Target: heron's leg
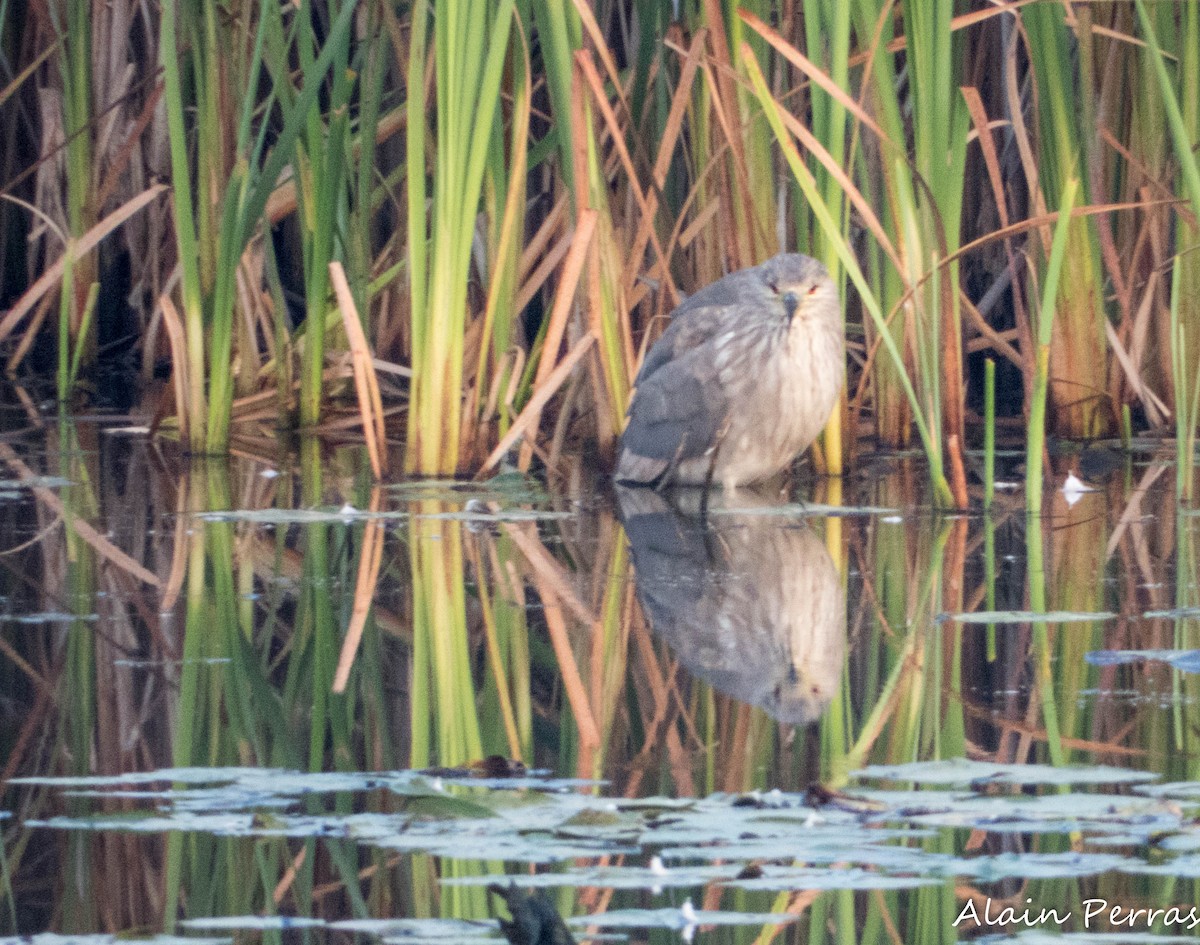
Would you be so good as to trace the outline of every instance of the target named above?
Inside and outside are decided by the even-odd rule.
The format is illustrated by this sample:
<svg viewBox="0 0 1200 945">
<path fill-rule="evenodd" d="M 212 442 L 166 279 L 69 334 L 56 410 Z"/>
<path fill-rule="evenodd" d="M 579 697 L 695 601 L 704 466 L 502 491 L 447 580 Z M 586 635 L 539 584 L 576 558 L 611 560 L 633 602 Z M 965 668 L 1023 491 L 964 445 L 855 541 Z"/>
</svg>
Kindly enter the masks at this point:
<svg viewBox="0 0 1200 945">
<path fill-rule="evenodd" d="M 788 477 L 787 496 L 799 506 L 802 515 L 816 514 L 816 510 L 812 507 L 816 504 L 814 495 L 817 484 L 817 477 L 813 474 L 809 465 L 809 459 L 804 461 L 794 460 L 788 469 Z M 803 467 L 805 475 L 798 474 L 798 467 Z M 799 488 L 803 486 L 808 488 Z"/>
<path fill-rule="evenodd" d="M 730 426 L 730 418 L 726 417 L 714 438 L 714 442 L 709 451 L 709 462 L 705 477 L 701 499 L 700 514 L 702 524 L 707 525 L 708 500 L 713 484 L 714 476 L 721 447 Z"/>
<path fill-rule="evenodd" d="M 715 528 L 709 528 L 706 519 L 702 519 L 703 535 L 707 567 L 711 569 L 723 570 L 727 573 L 733 558 L 727 537 Z"/>
<path fill-rule="evenodd" d="M 701 519 L 702 523 L 707 524 L 707 516 L 709 495 L 713 485 L 714 472 L 716 463 L 716 457 L 719 450 L 719 442 L 710 449 L 710 460 L 702 488 L 700 511 Z"/>
<path fill-rule="evenodd" d="M 676 471 L 680 463 L 687 444 L 687 436 L 686 433 L 681 438 L 679 445 L 667 466 L 654 485 L 654 491 L 661 493 L 667 489 L 671 484 Z"/>
<path fill-rule="evenodd" d="M 806 512 L 808 502 L 798 493 L 797 487 L 798 479 L 796 472 L 796 461 L 794 458 L 785 471 L 785 478 L 781 496 L 784 500 L 793 499 L 800 507 L 802 512 Z"/>
</svg>

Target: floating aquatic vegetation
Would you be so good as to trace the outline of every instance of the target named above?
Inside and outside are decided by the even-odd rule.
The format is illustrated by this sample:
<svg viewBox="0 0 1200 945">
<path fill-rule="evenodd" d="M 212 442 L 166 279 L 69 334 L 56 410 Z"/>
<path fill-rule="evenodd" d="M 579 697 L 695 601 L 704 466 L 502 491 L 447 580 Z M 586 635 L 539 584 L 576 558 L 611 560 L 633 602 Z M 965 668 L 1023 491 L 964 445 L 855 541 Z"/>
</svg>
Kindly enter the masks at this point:
<svg viewBox="0 0 1200 945">
<path fill-rule="evenodd" d="M 94 622 L 98 621 L 98 614 L 94 613 L 82 614 L 77 614 L 62 612 L 40 612 L 10 616 L 0 616 L 0 619 L 6 619 L 18 624 L 70 623 L 75 621 Z"/>
<path fill-rule="evenodd" d="M 152 812 L 124 812 L 112 814 L 90 814 L 75 816 L 57 816 L 42 820 L 33 819 L 25 822 L 28 826 L 58 829 L 142 833 L 163 833 L 173 831 L 201 832 L 217 836 L 243 836 L 252 833 L 253 819 L 251 814 L 223 813 L 194 814 L 189 812 L 176 811 L 165 815 L 158 815 Z"/>
<path fill-rule="evenodd" d="M 187 937 L 162 934 L 141 938 L 101 933 L 87 934 L 61 934 L 48 932 L 24 936 L 0 936 L 0 945 L 225 945 L 232 942 L 232 937 Z"/>
<path fill-rule="evenodd" d="M 513 521 L 511 522 L 569 519 L 573 517 L 571 513 L 546 510 L 518 509 L 502 509 L 495 511 L 484 509 L 464 509 L 460 511 L 432 513 L 412 513 L 413 518 L 470 522 L 496 522 Z"/>
<path fill-rule="evenodd" d="M 1171 609 L 1146 611 L 1142 616 L 1148 619 L 1157 619 L 1161 618 L 1176 619 L 1200 617 L 1200 607 L 1192 606 L 1186 606 Z"/>
<path fill-rule="evenodd" d="M 1008 879 L 1055 879 L 1095 875 L 1133 863 L 1133 859 L 1113 854 L 1066 852 L 1057 853 L 1010 852 L 985 856 L 948 858 L 945 863 L 933 866 L 945 877 L 972 877 L 982 883 L 993 883 Z"/>
<path fill-rule="evenodd" d="M 438 501 L 460 504 L 461 509 L 423 512 L 408 509 L 388 510 L 359 509 L 349 504 L 336 508 L 289 509 L 285 508 L 235 509 L 197 513 L 195 517 L 207 522 L 245 522 L 263 525 L 304 525 L 324 523 L 347 523 L 361 521 L 402 521 L 416 518 L 421 519 L 473 522 L 516 522 L 571 519 L 574 513 L 543 508 L 518 507 L 531 503 L 532 499 L 513 500 L 509 497 L 486 493 L 475 488 L 470 493 L 454 489 Z M 434 493 L 419 492 L 401 494 L 405 501 L 433 501 Z"/>
<path fill-rule="evenodd" d="M 360 919 L 337 920 L 327 924 L 330 929 L 359 933 L 382 937 L 403 935 L 408 936 L 445 937 L 461 934 L 477 934 L 482 930 L 498 928 L 494 922 L 484 921 L 477 922 L 452 919 L 391 918 L 387 919 Z"/>
<path fill-rule="evenodd" d="M 146 810 L 83 813 L 28 822 L 42 828 L 146 833 L 186 831 L 237 837 L 341 838 L 373 849 L 438 856 L 445 861 L 504 862 L 559 867 L 507 877 L 521 887 L 593 887 L 660 892 L 717 885 L 748 891 L 906 889 L 969 878 L 980 882 L 1085 877 L 1113 871 L 1200 878 L 1200 834 L 1191 828 L 1191 811 L 1200 804 L 1200 783 L 1146 784 L 1150 774 L 1100 766 L 1063 768 L 994 764 L 957 759 L 917 764 L 867 767 L 854 775 L 860 779 L 968 787 L 912 789 L 859 788 L 850 796 L 857 804 L 830 804 L 827 792 L 715 794 L 702 798 L 612 799 L 563 788 L 577 783 L 530 773 L 514 778 L 473 779 L 470 768 L 420 771 L 298 773 L 280 770 L 179 768 L 128 776 L 23 780 L 64 789 L 80 801 L 146 802 Z M 1081 849 L 954 856 L 930 841 L 948 828 L 1009 834 L 1077 835 L 1100 846 L 1144 847 L 1144 855 Z M 704 924 L 781 921 L 752 914 L 667 910 L 628 910 L 580 920 L 590 925 L 687 929 Z M 454 929 L 392 926 L 371 933 L 398 941 L 489 937 L 494 924 Z M 287 918 L 253 916 L 197 920 L 196 928 L 286 928 Z M 342 812 L 335 798 L 383 791 L 391 810 Z M 442 881 L 449 886 L 484 886 L 496 880 L 494 869 L 467 875 L 449 870 Z M 1069 785 L 1132 785 L 1136 794 L 1060 790 Z M 595 861 L 625 855 L 623 863 Z M 1184 855 L 1160 862 L 1162 853 Z"/>
<path fill-rule="evenodd" d="M 1085 657 L 1088 663 L 1099 666 L 1121 665 L 1145 662 L 1162 662 L 1183 672 L 1192 673 L 1200 673 L 1200 650 L 1105 650 L 1088 652 Z"/>
<path fill-rule="evenodd" d="M 759 875 L 743 878 L 738 877 L 722 882 L 722 886 L 746 890 L 786 891 L 797 890 L 881 890 L 910 889 L 922 886 L 941 884 L 942 878 L 932 875 L 925 876 L 911 875 L 890 875 L 856 867 L 832 869 L 778 867 L 769 865 L 762 868 Z"/>
<path fill-rule="evenodd" d="M 1175 945 L 1175 943 L 1194 943 L 1196 939 L 1190 936 L 1165 935 L 1148 932 L 1093 933 L 1089 932 L 1057 933 L 1035 929 L 1020 932 L 1014 935 L 988 935 L 975 940 L 982 945 Z"/>
<path fill-rule="evenodd" d="M 46 475 L 48 476 L 34 476 L 18 479 L 0 479 L 0 490 L 25 490 L 37 488 L 60 488 L 70 486 L 74 484 L 71 480 L 58 476 Z"/>
<path fill-rule="evenodd" d="M 358 933 L 375 937 L 386 943 L 394 943 L 406 945 L 434 945 L 493 945 L 504 940 L 500 937 L 498 923 L 492 920 L 470 920 L 435 918 L 414 919 L 358 919 L 330 922 L 327 927 L 331 930 Z"/>
<path fill-rule="evenodd" d="M 1136 874 L 1166 876 L 1187 879 L 1200 879 L 1200 855 L 1186 855 L 1172 858 L 1166 862 L 1154 864 L 1134 861 L 1130 861 L 1124 864 L 1120 868 L 1123 872 Z"/>
<path fill-rule="evenodd" d="M 922 784 L 968 784 L 986 782 L 995 784 L 1056 786 L 1061 785 L 1121 784 L 1154 781 L 1159 775 L 1152 773 L 1100 765 L 1059 767 L 1035 764 L 1002 764 L 958 758 L 898 765 L 879 765 L 867 767 L 854 773 L 854 777 L 903 781 Z"/>
<path fill-rule="evenodd" d="M 1093 820 L 1104 823 L 1133 824 L 1146 820 L 1181 816 L 1179 804 L 1138 795 L 1103 794 L 1071 792 L 983 794 L 972 791 L 934 790 L 892 791 L 863 788 L 862 795 L 887 803 L 887 811 L 870 819 L 881 822 L 903 821 L 907 823 L 932 822 L 943 816 L 949 821 L 938 826 L 985 826 L 1010 820 L 1040 821 L 1050 823 L 1061 819 Z"/>
<path fill-rule="evenodd" d="M 615 910 L 588 916 L 573 917 L 567 920 L 568 925 L 575 927 L 626 928 L 660 928 L 680 930 L 686 940 L 690 940 L 690 931 L 701 925 L 724 926 L 763 925 L 781 925 L 796 921 L 800 916 L 784 913 L 756 913 L 729 911 L 695 910 L 688 899 L 681 908 Z"/>
<path fill-rule="evenodd" d="M 265 782 L 272 779 L 274 775 L 283 773 L 273 769 L 225 767 L 181 767 L 113 775 L 69 776 L 34 776 L 13 778 L 9 783 L 35 785 L 70 787 L 98 787 L 158 783 L 178 783 L 194 785 L 211 784 L 229 784 L 244 779 L 250 780 L 261 779 Z"/>
<path fill-rule="evenodd" d="M 244 915 L 246 916 L 223 916 L 183 919 L 179 924 L 188 928 L 242 930 L 285 930 L 324 927 L 327 923 L 323 919 L 307 917 L 282 915 L 270 916 Z"/>
<path fill-rule="evenodd" d="M 740 863 L 716 865 L 664 867 L 659 859 L 649 866 L 604 866 L 529 874 L 512 874 L 505 878 L 519 888 L 592 887 L 619 889 L 643 889 L 657 892 L 665 889 L 699 887 L 715 881 L 734 881 L 743 868 Z M 495 883 L 497 877 L 485 875 L 443 879 L 441 884 L 451 886 L 484 886 Z"/>
<path fill-rule="evenodd" d="M 1085 622 L 1114 619 L 1117 615 L 1111 612 L 1087 612 L 1057 611 L 1043 612 L 1007 610 L 1003 611 L 982 611 L 938 614 L 937 622 L 953 621 L 961 623 L 978 624 L 1033 623 L 1060 623 Z"/>
<path fill-rule="evenodd" d="M 668 862 L 718 859 L 743 864 L 748 862 L 768 860 L 797 862 L 811 866 L 872 868 L 875 877 L 887 884 L 887 874 L 881 870 L 892 870 L 905 874 L 930 868 L 940 859 L 940 855 L 927 852 L 918 846 L 887 845 L 884 841 L 917 840 L 933 836 L 933 831 L 881 831 L 880 846 L 872 843 L 876 830 L 862 830 L 853 843 L 847 840 L 847 831 L 842 831 L 843 842 L 838 846 L 831 831 L 818 838 L 808 838 L 792 834 L 778 837 L 766 835 L 720 842 L 661 848 L 660 856 Z"/>
<path fill-rule="evenodd" d="M 113 660 L 113 665 L 118 666 L 136 668 L 147 668 L 180 667 L 188 665 L 203 665 L 210 666 L 232 664 L 232 659 L 228 657 L 208 657 L 204 658 L 172 660 L 145 660 L 119 659 Z"/>
<path fill-rule="evenodd" d="M 1139 785 L 1135 789 L 1138 793 L 1160 798 L 1168 798 L 1196 803 L 1200 803 L 1200 781 L 1188 781 L 1186 782 L 1165 782 Z"/>
<path fill-rule="evenodd" d="M 338 509 L 287 509 L 283 508 L 243 509 L 197 513 L 196 517 L 204 521 L 215 522 L 245 522 L 268 525 L 285 525 L 342 522 L 365 520 L 402 520 L 408 518 L 408 513 L 400 511 L 374 512 L 345 505 Z"/>
</svg>

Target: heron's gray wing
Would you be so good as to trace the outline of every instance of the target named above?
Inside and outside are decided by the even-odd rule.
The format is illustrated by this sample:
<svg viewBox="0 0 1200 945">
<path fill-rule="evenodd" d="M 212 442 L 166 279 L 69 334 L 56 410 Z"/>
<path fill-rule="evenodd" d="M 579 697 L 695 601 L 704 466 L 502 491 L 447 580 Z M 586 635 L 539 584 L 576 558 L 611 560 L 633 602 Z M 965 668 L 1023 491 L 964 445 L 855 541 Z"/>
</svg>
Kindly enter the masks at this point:
<svg viewBox="0 0 1200 945">
<path fill-rule="evenodd" d="M 622 449 L 638 456 L 671 464 L 703 455 L 714 443 L 726 417 L 728 406 L 724 391 L 717 379 L 710 345 L 685 351 L 680 357 L 663 359 L 647 377 L 639 376 L 636 395 L 630 407 L 629 421 L 621 440 Z"/>
<path fill-rule="evenodd" d="M 727 305 L 707 305 L 686 310 L 681 306 L 675 312 L 667 329 L 651 348 L 645 357 L 635 381 L 635 386 L 640 390 L 646 381 L 665 365 L 712 340 L 736 324 L 738 308 L 732 303 Z"/>
<path fill-rule="evenodd" d="M 667 505 L 660 493 L 646 489 L 629 489 L 618 486 L 616 492 L 621 521 L 629 539 L 639 598 L 654 630 L 676 645 L 696 627 L 705 625 L 705 613 L 711 616 L 713 601 L 721 598 L 724 592 L 721 582 L 711 580 L 714 570 L 718 572 L 729 563 L 711 561 L 708 546 L 709 530 L 705 519 L 684 514 L 676 505 Z"/>
<path fill-rule="evenodd" d="M 760 296 L 764 292 L 765 281 L 760 266 L 733 272 L 720 279 L 705 286 L 683 300 L 672 312 L 674 318 L 700 308 L 713 307 L 724 307 L 739 304 Z"/>
</svg>

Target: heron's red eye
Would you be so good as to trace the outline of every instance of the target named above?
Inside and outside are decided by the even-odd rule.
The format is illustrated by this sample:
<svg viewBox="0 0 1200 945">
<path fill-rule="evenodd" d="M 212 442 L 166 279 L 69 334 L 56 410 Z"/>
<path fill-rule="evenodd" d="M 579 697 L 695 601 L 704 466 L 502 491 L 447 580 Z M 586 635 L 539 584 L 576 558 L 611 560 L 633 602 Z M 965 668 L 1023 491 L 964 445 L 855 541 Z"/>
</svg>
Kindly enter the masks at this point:
<svg viewBox="0 0 1200 945">
<path fill-rule="evenodd" d="M 778 287 L 776 281 L 768 281 L 768 286 L 773 293 L 778 294 Z"/>
<path fill-rule="evenodd" d="M 817 284 L 813 284 L 808 291 L 808 295 L 813 295 L 817 292 L 818 288 Z"/>
</svg>

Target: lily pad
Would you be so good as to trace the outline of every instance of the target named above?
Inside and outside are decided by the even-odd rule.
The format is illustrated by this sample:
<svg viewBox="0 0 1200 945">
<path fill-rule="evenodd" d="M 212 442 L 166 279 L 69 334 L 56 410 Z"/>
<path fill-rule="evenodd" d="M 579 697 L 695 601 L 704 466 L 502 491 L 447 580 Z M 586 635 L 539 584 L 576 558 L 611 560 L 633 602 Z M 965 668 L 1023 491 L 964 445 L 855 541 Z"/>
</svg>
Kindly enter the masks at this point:
<svg viewBox="0 0 1200 945">
<path fill-rule="evenodd" d="M 592 887 L 618 889 L 640 889 L 656 891 L 665 889 L 699 887 L 718 880 L 733 880 L 742 869 L 740 862 L 731 864 L 675 867 L 660 867 L 608 866 L 529 874 L 513 874 L 504 878 L 520 888 L 535 888 Z M 497 882 L 497 876 L 484 875 L 441 879 L 442 884 L 452 886 L 482 886 Z"/>
<path fill-rule="evenodd" d="M 964 758 L 942 760 L 895 765 L 874 765 L 854 772 L 853 777 L 903 781 L 922 784 L 973 784 L 982 782 L 1015 785 L 1063 785 L 1126 784 L 1153 781 L 1160 777 L 1154 773 L 1100 765 L 1059 767 L 1035 764 L 1004 764 L 969 760 Z"/>
<path fill-rule="evenodd" d="M 85 934 L 65 934 L 46 932 L 24 936 L 0 936 L 0 945 L 227 945 L 234 940 L 229 937 L 186 937 L 161 934 L 143 938 L 129 937 L 103 933 Z"/>
<path fill-rule="evenodd" d="M 324 919 L 281 915 L 267 916 L 244 915 L 246 916 L 221 916 L 180 920 L 180 925 L 189 928 L 241 930 L 284 930 L 323 927 L 327 924 Z"/>
<path fill-rule="evenodd" d="M 330 929 L 367 935 L 388 945 L 492 945 L 504 942 L 498 923 L 493 920 L 423 919 L 357 919 L 329 923 Z"/>
<path fill-rule="evenodd" d="M 1054 879 L 1090 876 L 1121 868 L 1136 861 L 1129 858 L 1114 854 L 1086 853 L 1069 851 L 1061 853 L 1008 853 L 966 858 L 953 858 L 937 868 L 944 871 L 947 877 L 970 876 L 983 883 L 993 883 L 1008 879 Z"/>
<path fill-rule="evenodd" d="M 1194 673 L 1200 672 L 1200 650 L 1106 650 L 1089 652 L 1084 657 L 1089 664 L 1101 666 L 1131 664 L 1149 661 L 1163 662 L 1183 672 Z"/>
<path fill-rule="evenodd" d="M 575 927 L 626 928 L 661 928 L 681 930 L 693 929 L 701 925 L 727 926 L 766 925 L 781 925 L 796 921 L 800 916 L 783 913 L 750 913 L 746 912 L 697 910 L 693 909 L 689 899 L 682 908 L 614 910 L 593 915 L 572 917 L 566 920 L 568 925 Z"/>
<path fill-rule="evenodd" d="M 790 891 L 809 890 L 883 890 L 906 889 L 939 884 L 944 881 L 938 877 L 912 875 L 902 876 L 858 868 L 818 869 L 813 868 L 793 869 L 775 867 L 764 869 L 763 875 L 752 878 L 722 881 L 721 885 L 744 890 Z"/>
<path fill-rule="evenodd" d="M 1143 617 L 1149 619 L 1163 618 L 1172 619 L 1179 619 L 1200 617 L 1200 606 L 1184 606 L 1184 607 L 1162 610 L 1156 610 L 1148 611 L 1142 614 Z"/>
<path fill-rule="evenodd" d="M 199 832 L 222 836 L 247 834 L 253 828 L 253 817 L 248 813 L 222 813 L 196 814 L 184 812 L 173 812 L 167 815 L 160 815 L 150 812 L 125 812 L 117 814 L 93 814 L 78 816 L 58 816 L 42 820 L 26 820 L 27 826 L 44 828 L 134 833 Z"/>
<path fill-rule="evenodd" d="M 103 778 L 26 779 L 77 791 L 79 802 L 121 797 L 125 803 L 145 802 L 147 810 L 103 811 L 30 822 L 37 827 L 143 833 L 185 831 L 240 837 L 338 837 L 373 849 L 427 854 L 451 860 L 544 864 L 576 861 L 567 867 L 516 880 L 524 885 L 589 886 L 655 891 L 720 883 L 748 889 L 902 888 L 968 877 L 982 881 L 1086 876 L 1116 870 L 1136 871 L 1151 862 L 1119 851 L 953 857 L 921 841 L 947 828 L 1050 835 L 1083 832 L 1093 844 L 1119 837 L 1123 846 L 1146 846 L 1160 838 L 1160 850 L 1195 851 L 1187 810 L 1200 802 L 1200 783 L 1148 784 L 1154 774 L 1102 766 L 1005 765 L 955 759 L 864 769 L 854 776 L 874 781 L 949 786 L 945 789 L 858 788 L 854 807 L 820 802 L 820 795 L 771 792 L 689 798 L 610 799 L 561 787 L 537 774 L 486 786 L 468 777 L 452 782 L 425 771 L 303 773 L 240 768 L 178 769 Z M 341 812 L 347 794 L 387 791 L 388 811 Z M 1134 785 L 1133 794 L 1019 790 L 1031 786 L 1061 787 L 1067 785 Z M 1154 866 L 1166 874 L 1189 875 L 1194 863 L 1187 856 Z M 617 855 L 658 858 L 614 865 L 587 862 Z M 494 878 L 482 874 L 454 883 L 482 884 Z M 743 875 L 742 863 L 765 862 Z"/>
<path fill-rule="evenodd" d="M 1195 943 L 1196 938 L 1188 936 L 1163 935 L 1147 932 L 1089 933 L 1067 933 L 1061 934 L 1038 929 L 1023 931 L 1014 935 L 1003 935 L 985 936 L 975 940 L 982 945 L 1175 945 L 1185 943 Z"/>
<path fill-rule="evenodd" d="M 1185 782 L 1168 782 L 1140 785 L 1136 787 L 1137 792 L 1148 796 L 1162 798 L 1169 798 L 1196 803 L 1200 803 L 1200 781 L 1187 781 Z"/>
<path fill-rule="evenodd" d="M 73 787 L 98 787 L 154 783 L 215 784 L 233 783 L 243 777 L 258 778 L 271 778 L 275 772 L 270 769 L 219 767 L 191 767 L 187 768 L 160 769 L 148 772 L 137 772 L 115 775 L 71 776 L 41 776 L 19 777 L 11 779 L 10 784 L 22 784 Z"/>
<path fill-rule="evenodd" d="M 1186 855 L 1175 857 L 1165 862 L 1153 864 L 1131 861 L 1121 866 L 1122 872 L 1134 874 L 1176 877 L 1190 879 L 1200 879 L 1200 855 Z"/>
</svg>

